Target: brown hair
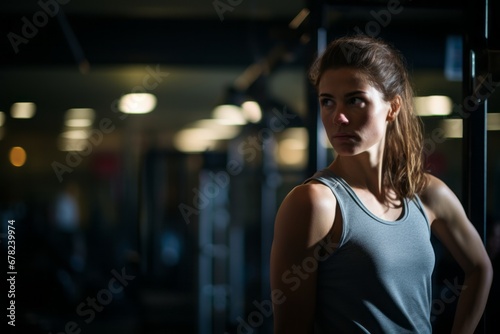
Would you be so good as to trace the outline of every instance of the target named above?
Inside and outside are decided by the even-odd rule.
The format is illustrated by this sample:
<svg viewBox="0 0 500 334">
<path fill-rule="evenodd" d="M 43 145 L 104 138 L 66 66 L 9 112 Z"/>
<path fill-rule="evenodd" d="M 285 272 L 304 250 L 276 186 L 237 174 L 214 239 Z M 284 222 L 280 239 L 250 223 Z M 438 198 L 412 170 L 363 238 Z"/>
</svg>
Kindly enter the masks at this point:
<svg viewBox="0 0 500 334">
<path fill-rule="evenodd" d="M 364 72 L 370 82 L 382 93 L 385 100 L 390 101 L 398 95 L 402 98 L 401 109 L 395 120 L 388 124 L 384 154 L 383 182 L 386 187 L 393 189 L 400 198 L 412 198 L 425 188 L 427 181 L 424 168 L 422 124 L 420 119 L 415 115 L 413 105 L 413 89 L 411 85 L 405 59 L 400 52 L 387 42 L 380 39 L 362 35 L 341 37 L 331 42 L 310 68 L 309 77 L 313 85 L 317 88 L 322 75 L 326 70 L 347 67 L 358 69 Z"/>
</svg>

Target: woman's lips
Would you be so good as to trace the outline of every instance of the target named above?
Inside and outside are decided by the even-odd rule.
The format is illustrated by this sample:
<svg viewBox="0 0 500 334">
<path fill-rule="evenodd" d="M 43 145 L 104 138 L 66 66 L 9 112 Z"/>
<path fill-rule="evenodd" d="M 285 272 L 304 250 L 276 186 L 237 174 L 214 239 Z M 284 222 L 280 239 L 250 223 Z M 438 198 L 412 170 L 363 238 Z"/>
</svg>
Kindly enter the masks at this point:
<svg viewBox="0 0 500 334">
<path fill-rule="evenodd" d="M 355 135 L 352 134 L 340 133 L 338 134 L 333 135 L 333 139 L 348 139 L 355 138 Z"/>
</svg>

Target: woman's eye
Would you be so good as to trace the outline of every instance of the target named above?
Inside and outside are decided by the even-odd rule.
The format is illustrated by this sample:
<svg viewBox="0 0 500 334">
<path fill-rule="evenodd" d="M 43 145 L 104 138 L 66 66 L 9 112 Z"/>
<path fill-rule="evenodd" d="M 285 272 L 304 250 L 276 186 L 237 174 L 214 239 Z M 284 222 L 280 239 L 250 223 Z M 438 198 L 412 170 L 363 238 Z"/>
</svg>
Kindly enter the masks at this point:
<svg viewBox="0 0 500 334">
<path fill-rule="evenodd" d="M 364 104 L 365 102 L 362 98 L 356 97 L 351 97 L 353 98 L 349 99 L 349 104 L 354 105 L 360 106 Z"/>
<path fill-rule="evenodd" d="M 320 105 L 324 107 L 329 107 L 333 105 L 333 101 L 330 99 L 328 99 L 324 98 L 326 99 L 321 99 L 320 101 Z"/>
</svg>

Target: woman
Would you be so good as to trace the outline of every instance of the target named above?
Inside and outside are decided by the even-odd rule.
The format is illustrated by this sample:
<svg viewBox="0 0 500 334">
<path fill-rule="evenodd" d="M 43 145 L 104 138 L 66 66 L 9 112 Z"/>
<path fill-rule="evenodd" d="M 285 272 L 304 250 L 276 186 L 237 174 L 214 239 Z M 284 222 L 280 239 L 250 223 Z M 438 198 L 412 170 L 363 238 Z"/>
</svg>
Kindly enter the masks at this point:
<svg viewBox="0 0 500 334">
<path fill-rule="evenodd" d="M 275 333 L 431 333 L 431 276 L 434 266 L 434 252 L 430 241 L 431 231 L 439 238 L 466 273 L 464 282 L 451 282 L 453 290 L 442 296 L 444 304 L 451 302 L 452 293 L 460 294 L 453 326 L 453 333 L 473 333 L 483 313 L 492 279 L 491 264 L 478 233 L 468 219 L 458 199 L 442 181 L 424 171 L 421 127 L 412 107 L 413 94 L 404 61 L 400 53 L 384 41 L 364 36 L 342 37 L 332 42 L 311 68 L 310 77 L 318 92 L 323 125 L 336 154 L 334 161 L 288 194 L 278 210 L 271 256 L 271 284 L 273 292 Z"/>
</svg>

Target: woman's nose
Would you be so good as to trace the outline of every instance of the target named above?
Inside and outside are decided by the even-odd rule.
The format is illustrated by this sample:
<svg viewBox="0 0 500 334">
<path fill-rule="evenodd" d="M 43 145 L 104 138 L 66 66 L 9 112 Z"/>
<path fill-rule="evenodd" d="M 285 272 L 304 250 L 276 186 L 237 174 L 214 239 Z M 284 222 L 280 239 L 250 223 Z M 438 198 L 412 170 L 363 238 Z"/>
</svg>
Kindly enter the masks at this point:
<svg viewBox="0 0 500 334">
<path fill-rule="evenodd" d="M 347 125 L 349 122 L 345 114 L 341 112 L 337 112 L 334 116 L 334 124 L 343 125 Z"/>
</svg>

